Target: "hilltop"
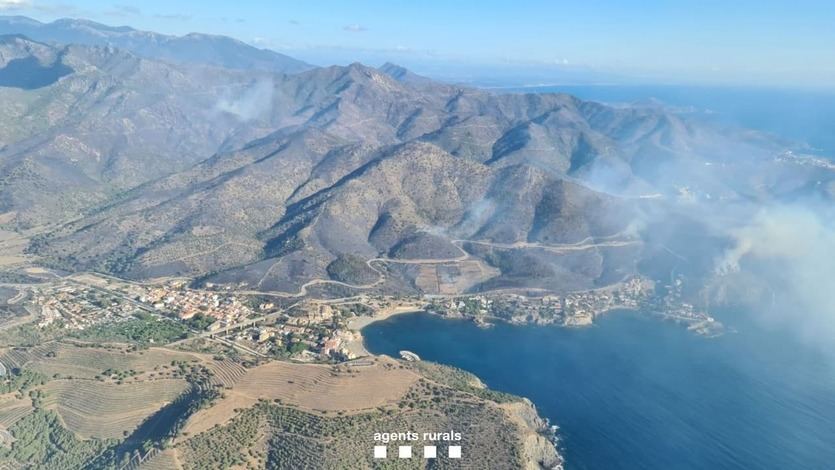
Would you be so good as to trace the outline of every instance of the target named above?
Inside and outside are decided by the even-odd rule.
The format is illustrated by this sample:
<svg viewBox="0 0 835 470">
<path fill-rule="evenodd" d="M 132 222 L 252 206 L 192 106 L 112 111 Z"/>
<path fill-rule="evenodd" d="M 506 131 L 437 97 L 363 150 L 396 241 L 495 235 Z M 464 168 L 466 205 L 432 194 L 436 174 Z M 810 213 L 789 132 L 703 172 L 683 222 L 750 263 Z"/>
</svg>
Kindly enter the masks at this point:
<svg viewBox="0 0 835 470">
<path fill-rule="evenodd" d="M 550 468 L 561 461 L 545 435 L 546 429 L 527 400 L 486 390 L 475 377 L 458 370 L 431 364 L 411 365 L 382 357 L 360 363 L 334 366 L 275 362 L 258 365 L 181 350 L 159 348 L 137 351 L 127 345 L 111 344 L 99 348 L 89 344 L 53 343 L 29 349 L 8 349 L 0 352 L 0 361 L 14 370 L 0 394 L 0 429 L 13 440 L 0 447 L 0 462 L 14 466 L 37 462 L 39 468 L 123 468 L 131 462 L 143 468 L 226 468 L 232 465 L 281 468 L 348 466 L 352 468 L 373 468 L 372 448 L 383 443 L 374 440 L 379 430 L 408 429 L 420 434 L 456 430 L 463 438 L 455 443 L 466 449 L 468 462 L 481 467 L 498 465 L 504 468 Z M 450 465 L 444 442 L 411 441 L 420 451 L 422 444 L 439 444 L 438 464 Z M 390 444 L 390 453 L 403 441 Z"/>
</svg>

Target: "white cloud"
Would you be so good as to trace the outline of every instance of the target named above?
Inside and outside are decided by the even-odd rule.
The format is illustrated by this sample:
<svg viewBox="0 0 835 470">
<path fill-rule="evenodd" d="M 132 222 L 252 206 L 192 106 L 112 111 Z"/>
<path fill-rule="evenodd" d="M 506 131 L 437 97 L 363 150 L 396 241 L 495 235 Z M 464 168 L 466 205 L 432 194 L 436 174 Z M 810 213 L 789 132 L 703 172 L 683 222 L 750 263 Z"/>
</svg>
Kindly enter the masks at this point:
<svg viewBox="0 0 835 470">
<path fill-rule="evenodd" d="M 31 6 L 31 2 L 28 0 L 0 0 L 0 10 L 14 10 L 27 8 Z"/>
<path fill-rule="evenodd" d="M 129 5 L 114 5 L 113 7 L 105 12 L 106 15 L 116 17 L 126 17 L 141 16 L 141 10 L 136 7 Z"/>
<path fill-rule="evenodd" d="M 157 19 L 177 21 L 188 21 L 192 19 L 192 16 L 188 14 L 174 13 L 170 13 L 166 14 L 162 13 L 159 13 L 152 16 Z"/>
<path fill-rule="evenodd" d="M 367 31 L 367 27 L 357 24 L 351 24 L 343 27 L 344 30 L 350 32 L 363 32 Z"/>
</svg>

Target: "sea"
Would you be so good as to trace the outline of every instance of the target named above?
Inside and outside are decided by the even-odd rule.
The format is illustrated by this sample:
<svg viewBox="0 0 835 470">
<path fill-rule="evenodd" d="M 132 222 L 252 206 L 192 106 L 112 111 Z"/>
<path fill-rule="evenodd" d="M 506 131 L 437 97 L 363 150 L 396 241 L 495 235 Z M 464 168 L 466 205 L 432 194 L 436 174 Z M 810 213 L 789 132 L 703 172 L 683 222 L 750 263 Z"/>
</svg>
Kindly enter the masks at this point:
<svg viewBox="0 0 835 470">
<path fill-rule="evenodd" d="M 424 313 L 404 314 L 371 324 L 362 331 L 369 352 L 396 356 L 402 349 L 413 351 L 423 359 L 462 368 L 479 376 L 489 387 L 529 398 L 542 416 L 559 426 L 559 447 L 570 469 L 835 469 L 835 369 L 832 357 L 782 330 L 758 321 L 755 312 L 723 313 L 721 319 L 736 331 L 713 339 L 699 336 L 678 325 L 636 312 L 616 311 L 603 316 L 595 326 L 575 329 L 501 324 L 485 329 L 465 320 L 451 320 Z"/>
<path fill-rule="evenodd" d="M 468 321 L 446 319 L 424 313 L 397 316 L 369 325 L 363 330 L 366 346 L 372 353 L 396 356 L 402 348 L 417 353 L 421 358 L 462 368 L 478 375 L 489 387 L 530 398 L 540 414 L 559 426 L 560 447 L 568 470 L 606 469 L 835 469 L 835 352 L 822 350 L 819 343 L 809 344 L 785 328 L 775 327 L 753 311 L 711 312 L 735 331 L 716 338 L 704 338 L 675 325 L 641 313 L 622 311 L 606 314 L 592 327 L 576 329 L 500 324 L 485 330 Z M 696 110 L 723 123 L 769 133 L 789 141 L 808 144 L 811 153 L 827 158 L 835 158 L 835 92 L 760 88 L 639 85 L 570 85 L 510 88 L 499 91 L 538 93 L 562 92 L 593 101 L 628 104 L 652 99 L 668 105 Z"/>
<path fill-rule="evenodd" d="M 614 104 L 627 104 L 655 100 L 670 106 L 686 108 L 707 113 L 712 117 L 726 124 L 758 130 L 786 139 L 791 142 L 808 145 L 808 153 L 835 160 L 835 90 L 820 90 L 753 87 L 718 86 L 648 85 L 562 85 L 549 86 L 510 87 L 495 89 L 500 92 L 545 93 L 567 93 L 585 100 Z"/>
</svg>

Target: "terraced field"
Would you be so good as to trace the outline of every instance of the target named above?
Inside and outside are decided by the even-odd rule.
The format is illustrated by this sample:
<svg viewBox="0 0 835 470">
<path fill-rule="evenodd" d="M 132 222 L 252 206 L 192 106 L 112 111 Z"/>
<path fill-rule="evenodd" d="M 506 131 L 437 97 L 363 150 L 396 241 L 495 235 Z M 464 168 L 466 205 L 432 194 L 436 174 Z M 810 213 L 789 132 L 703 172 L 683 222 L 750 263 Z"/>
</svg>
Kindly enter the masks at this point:
<svg viewBox="0 0 835 470">
<path fill-rule="evenodd" d="M 91 468 L 88 464 L 114 442 L 94 439 L 81 440 L 62 425 L 59 415 L 50 410 L 37 409 L 20 420 L 8 430 L 13 440 L 11 447 L 0 446 L 0 468 L 9 469 L 66 470 L 72 469 Z"/>
<path fill-rule="evenodd" d="M 211 360 L 206 365 L 211 371 L 213 375 L 212 383 L 221 385 L 225 387 L 230 387 L 234 385 L 246 374 L 247 370 L 242 365 L 235 361 L 225 358 L 221 360 Z"/>
<path fill-rule="evenodd" d="M 181 467 L 177 458 L 175 449 L 169 449 L 155 455 L 155 456 L 151 458 L 139 465 L 138 470 L 179 470 Z"/>
<path fill-rule="evenodd" d="M 54 349 L 54 357 L 49 356 L 43 352 L 37 354 L 33 354 L 27 366 L 50 377 L 59 373 L 61 377 L 86 378 L 93 378 L 108 369 L 121 370 L 134 370 L 139 372 L 150 371 L 156 366 L 169 363 L 173 360 L 186 361 L 197 359 L 194 355 L 158 348 L 135 352 L 128 352 L 120 350 L 97 348 L 79 347 L 67 344 L 63 344 Z"/>
<path fill-rule="evenodd" d="M 184 380 L 165 379 L 152 381 L 118 385 L 86 380 L 57 380 L 49 382 L 44 388 L 46 392 L 45 406 L 57 412 L 68 429 L 85 438 L 122 438 L 125 431 L 131 431 L 146 418 L 182 393 L 188 385 Z"/>
<path fill-rule="evenodd" d="M 6 368 L 20 368 L 32 361 L 45 358 L 47 354 L 56 350 L 60 346 L 56 343 L 49 343 L 29 348 L 10 348 L 5 350 L 0 356 L 0 360 Z"/>
<path fill-rule="evenodd" d="M 31 405 L 31 401 L 27 398 L 18 399 L 12 394 L 8 394 L 1 397 L 0 400 L 0 427 L 7 429 L 20 419 L 31 413 L 33 409 Z"/>
</svg>

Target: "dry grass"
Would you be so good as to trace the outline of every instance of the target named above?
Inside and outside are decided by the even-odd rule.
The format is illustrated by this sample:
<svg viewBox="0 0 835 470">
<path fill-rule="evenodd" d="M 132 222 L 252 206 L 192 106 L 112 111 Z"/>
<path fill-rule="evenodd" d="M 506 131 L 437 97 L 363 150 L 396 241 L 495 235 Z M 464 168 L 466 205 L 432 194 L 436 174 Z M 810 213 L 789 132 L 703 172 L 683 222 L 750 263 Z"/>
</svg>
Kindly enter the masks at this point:
<svg viewBox="0 0 835 470">
<path fill-rule="evenodd" d="M 110 281 L 108 279 L 98 276 L 94 274 L 86 273 L 79 273 L 77 274 L 73 274 L 70 278 L 80 283 L 104 288 L 107 287 Z"/>
<path fill-rule="evenodd" d="M 29 260 L 24 254 L 24 250 L 28 243 L 28 239 L 16 233 L 7 231 L 0 230 L 0 267 L 5 266 L 12 266 L 21 264 Z"/>
<path fill-rule="evenodd" d="M 400 368 L 396 362 L 389 360 L 381 360 L 377 365 L 365 367 L 356 367 L 349 372 L 339 371 L 333 366 L 274 362 L 249 370 L 234 388 L 235 393 L 254 398 L 280 399 L 282 402 L 313 410 L 338 411 L 360 411 L 396 403 L 419 377 L 413 372 Z"/>
<path fill-rule="evenodd" d="M 479 260 L 466 260 L 456 262 L 446 263 L 424 264 L 420 265 L 415 280 L 415 285 L 425 293 L 432 294 L 458 294 L 481 282 L 485 281 L 500 274 L 500 271 L 487 265 Z"/>
<path fill-rule="evenodd" d="M 26 262 L 28 259 L 23 256 L 10 256 L 4 255 L 0 257 L 0 267 L 5 266 L 13 266 L 20 265 Z"/>
<path fill-rule="evenodd" d="M 397 362 L 386 358 L 380 358 L 378 363 L 372 366 L 356 367 L 348 371 L 344 366 L 340 368 L 324 365 L 273 362 L 248 370 L 232 389 L 224 391 L 225 397 L 217 402 L 212 408 L 198 412 L 190 419 L 186 429 L 192 436 L 219 424 L 224 424 L 236 415 L 236 410 L 249 408 L 260 399 L 280 400 L 282 404 L 296 406 L 310 411 L 354 413 L 397 403 L 420 377 L 408 369 L 401 369 Z"/>
<path fill-rule="evenodd" d="M 190 417 L 184 431 L 193 436 L 210 429 L 217 425 L 223 425 L 227 423 L 238 414 L 239 410 L 249 408 L 257 403 L 257 399 L 242 395 L 233 392 L 226 391 L 224 398 L 214 403 L 211 408 L 199 411 Z"/>
</svg>

